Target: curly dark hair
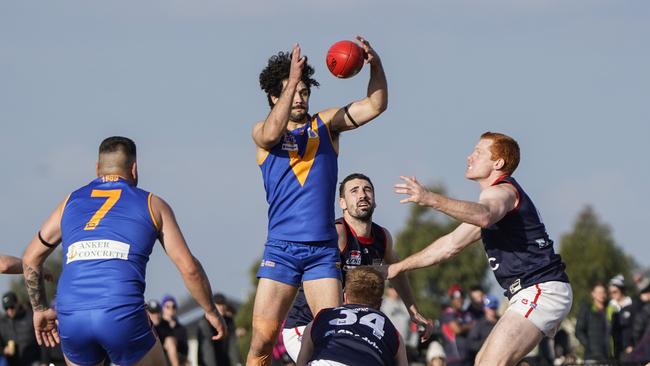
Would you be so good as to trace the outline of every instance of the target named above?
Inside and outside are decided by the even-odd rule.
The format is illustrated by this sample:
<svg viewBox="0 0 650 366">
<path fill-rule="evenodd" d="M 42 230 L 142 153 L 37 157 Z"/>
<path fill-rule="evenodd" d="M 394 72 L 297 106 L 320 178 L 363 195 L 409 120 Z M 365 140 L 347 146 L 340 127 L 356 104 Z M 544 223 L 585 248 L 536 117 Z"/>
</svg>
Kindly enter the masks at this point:
<svg viewBox="0 0 650 366">
<path fill-rule="evenodd" d="M 278 54 L 270 57 L 267 65 L 260 74 L 259 79 L 261 89 L 266 92 L 269 105 L 272 109 L 274 105 L 272 101 L 271 96 L 278 98 L 280 97 L 282 90 L 282 81 L 289 78 L 291 59 L 291 52 L 279 52 Z M 307 63 L 306 59 L 302 72 L 302 80 L 305 84 L 310 94 L 312 86 L 318 87 L 320 84 L 314 79 L 312 77 L 314 73 L 314 68 Z"/>
</svg>

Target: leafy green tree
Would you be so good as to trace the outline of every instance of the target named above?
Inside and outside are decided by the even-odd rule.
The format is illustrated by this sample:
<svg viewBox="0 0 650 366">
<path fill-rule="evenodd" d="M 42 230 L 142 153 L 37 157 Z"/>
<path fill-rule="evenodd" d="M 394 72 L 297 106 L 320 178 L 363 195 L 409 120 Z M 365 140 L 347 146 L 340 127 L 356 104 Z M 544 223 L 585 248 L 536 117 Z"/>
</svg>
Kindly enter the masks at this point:
<svg viewBox="0 0 650 366">
<path fill-rule="evenodd" d="M 486 285 L 486 276 L 488 265 L 483 246 L 478 242 L 469 246 L 455 257 L 443 263 L 427 268 L 411 271 L 408 274 L 418 306 L 424 315 L 433 318 L 437 318 L 440 312 L 440 305 L 447 301 L 447 288 L 456 283 L 465 288 L 474 285 Z M 395 237 L 395 248 L 402 259 L 421 250 L 440 237 L 452 231 L 459 223 L 432 209 L 412 204 L 405 227 Z M 444 194 L 444 188 L 440 186 L 433 186 L 431 190 Z"/>
<path fill-rule="evenodd" d="M 578 214 L 572 231 L 561 237 L 560 254 L 566 266 L 566 270 L 573 288 L 574 298 L 572 313 L 574 315 L 581 303 L 591 301 L 590 291 L 594 284 L 598 282 L 606 283 L 617 274 L 624 274 L 628 287 L 632 289 L 631 274 L 637 266 L 633 259 L 625 254 L 623 250 L 617 246 L 612 236 L 609 226 L 601 222 L 592 207 L 587 206 Z"/>
</svg>

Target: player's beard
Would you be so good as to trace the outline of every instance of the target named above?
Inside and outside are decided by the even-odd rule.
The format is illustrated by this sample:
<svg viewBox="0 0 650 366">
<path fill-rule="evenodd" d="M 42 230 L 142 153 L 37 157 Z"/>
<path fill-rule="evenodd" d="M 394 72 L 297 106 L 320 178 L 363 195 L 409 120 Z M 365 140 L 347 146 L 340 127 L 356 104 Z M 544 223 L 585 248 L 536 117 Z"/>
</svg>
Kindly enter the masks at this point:
<svg viewBox="0 0 650 366">
<path fill-rule="evenodd" d="M 304 121 L 307 114 L 307 110 L 305 109 L 295 109 L 297 110 L 292 110 L 289 117 L 289 120 L 293 122 L 302 122 Z"/>
<path fill-rule="evenodd" d="M 371 204 L 369 207 L 362 209 L 349 210 L 349 212 L 350 216 L 358 220 L 363 222 L 367 222 L 372 220 L 372 216 L 374 212 L 374 208 Z"/>
</svg>

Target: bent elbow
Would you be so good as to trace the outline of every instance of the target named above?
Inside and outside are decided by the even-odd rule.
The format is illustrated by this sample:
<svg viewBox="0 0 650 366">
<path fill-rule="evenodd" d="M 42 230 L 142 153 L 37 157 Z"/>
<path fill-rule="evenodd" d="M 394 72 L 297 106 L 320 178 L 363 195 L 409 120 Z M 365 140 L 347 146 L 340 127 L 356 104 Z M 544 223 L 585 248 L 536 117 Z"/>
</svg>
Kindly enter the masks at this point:
<svg viewBox="0 0 650 366">
<path fill-rule="evenodd" d="M 492 225 L 489 215 L 490 214 L 482 214 L 477 218 L 477 222 L 476 225 L 483 229 L 487 228 Z"/>
</svg>

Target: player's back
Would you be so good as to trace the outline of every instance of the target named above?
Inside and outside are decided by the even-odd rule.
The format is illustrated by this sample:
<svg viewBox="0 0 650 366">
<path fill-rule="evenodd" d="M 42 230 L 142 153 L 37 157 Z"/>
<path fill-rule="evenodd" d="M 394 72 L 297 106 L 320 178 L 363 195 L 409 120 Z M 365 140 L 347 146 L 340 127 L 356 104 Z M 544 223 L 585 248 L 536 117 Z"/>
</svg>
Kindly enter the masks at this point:
<svg viewBox="0 0 650 366">
<path fill-rule="evenodd" d="M 382 313 L 365 305 L 347 304 L 340 307 L 322 310 L 314 319 L 311 330 L 311 336 L 314 347 L 311 359 L 335 361 L 347 365 L 381 366 L 386 365 L 394 365 L 399 346 L 399 334 L 389 319 Z"/>
<path fill-rule="evenodd" d="M 144 298 L 146 265 L 158 235 L 150 204 L 151 194 L 138 188 L 132 183 L 117 176 L 103 176 L 94 180 L 89 184 L 71 193 L 64 206 L 61 221 L 63 260 L 63 271 L 59 282 L 57 296 L 57 307 L 62 310 L 70 311 L 129 305 L 144 305 Z"/>
</svg>

